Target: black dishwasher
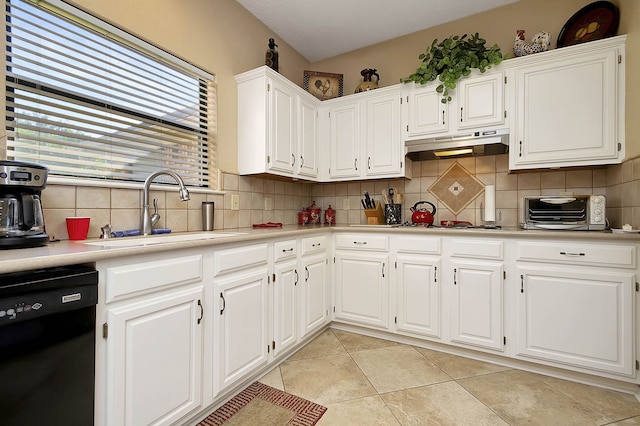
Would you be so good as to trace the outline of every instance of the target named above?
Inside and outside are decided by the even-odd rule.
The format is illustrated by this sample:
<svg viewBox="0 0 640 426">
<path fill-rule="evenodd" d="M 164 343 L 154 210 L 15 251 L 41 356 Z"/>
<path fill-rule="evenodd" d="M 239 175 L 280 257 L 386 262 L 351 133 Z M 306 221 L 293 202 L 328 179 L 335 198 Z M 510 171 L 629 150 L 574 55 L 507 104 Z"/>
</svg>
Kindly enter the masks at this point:
<svg viewBox="0 0 640 426">
<path fill-rule="evenodd" d="M 98 274 L 92 267 L 83 264 L 59 267 L 0 275 L 0 424 L 4 426 L 50 425 L 79 426 L 94 425 L 95 368 L 95 333 Z"/>
</svg>

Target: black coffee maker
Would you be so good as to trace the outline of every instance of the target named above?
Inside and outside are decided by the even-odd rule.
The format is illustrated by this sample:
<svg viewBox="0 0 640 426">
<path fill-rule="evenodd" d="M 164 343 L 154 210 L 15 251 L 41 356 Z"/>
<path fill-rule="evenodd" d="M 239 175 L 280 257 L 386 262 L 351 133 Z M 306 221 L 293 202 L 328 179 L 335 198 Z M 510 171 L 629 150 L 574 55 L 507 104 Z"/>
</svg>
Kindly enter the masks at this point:
<svg viewBox="0 0 640 426">
<path fill-rule="evenodd" d="M 41 165 L 21 162 L 0 160 L 0 249 L 35 247 L 47 244 L 49 239 L 45 231 L 44 217 L 40 198 L 41 192 L 46 186 L 48 169 Z"/>
</svg>

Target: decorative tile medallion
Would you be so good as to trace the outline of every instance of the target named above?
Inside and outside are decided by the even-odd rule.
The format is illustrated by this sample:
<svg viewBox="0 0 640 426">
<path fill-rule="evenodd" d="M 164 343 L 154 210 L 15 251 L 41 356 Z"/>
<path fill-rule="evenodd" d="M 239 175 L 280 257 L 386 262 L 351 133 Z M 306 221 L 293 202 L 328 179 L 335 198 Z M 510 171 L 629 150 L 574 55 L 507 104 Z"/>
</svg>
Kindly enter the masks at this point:
<svg viewBox="0 0 640 426">
<path fill-rule="evenodd" d="M 477 178 L 458 163 L 456 161 L 444 174 L 439 177 L 428 190 L 456 216 L 483 192 L 485 186 Z"/>
</svg>

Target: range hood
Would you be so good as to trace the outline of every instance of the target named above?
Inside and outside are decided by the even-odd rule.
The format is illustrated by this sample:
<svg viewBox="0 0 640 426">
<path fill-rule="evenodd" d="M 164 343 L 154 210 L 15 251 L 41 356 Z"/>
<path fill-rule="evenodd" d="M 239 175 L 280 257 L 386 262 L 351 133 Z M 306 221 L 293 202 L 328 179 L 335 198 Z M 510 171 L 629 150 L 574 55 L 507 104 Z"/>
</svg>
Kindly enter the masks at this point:
<svg viewBox="0 0 640 426">
<path fill-rule="evenodd" d="M 508 152 L 509 134 L 509 129 L 499 129 L 497 130 L 478 131 L 467 134 L 443 138 L 424 139 L 405 142 L 405 148 L 407 157 L 414 161 L 418 161 L 452 157 L 457 156 L 469 156 L 496 155 Z"/>
</svg>

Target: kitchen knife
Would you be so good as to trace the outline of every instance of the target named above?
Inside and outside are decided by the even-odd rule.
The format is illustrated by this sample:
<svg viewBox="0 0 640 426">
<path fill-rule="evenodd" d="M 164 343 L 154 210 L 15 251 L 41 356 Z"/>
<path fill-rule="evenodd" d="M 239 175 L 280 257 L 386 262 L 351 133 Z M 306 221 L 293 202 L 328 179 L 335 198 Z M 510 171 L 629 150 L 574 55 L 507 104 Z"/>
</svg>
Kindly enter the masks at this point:
<svg viewBox="0 0 640 426">
<path fill-rule="evenodd" d="M 371 209 L 372 208 L 370 196 L 368 192 L 369 191 L 365 191 L 364 193 L 365 199 L 365 203 L 367 207 L 367 208 Z"/>
</svg>

